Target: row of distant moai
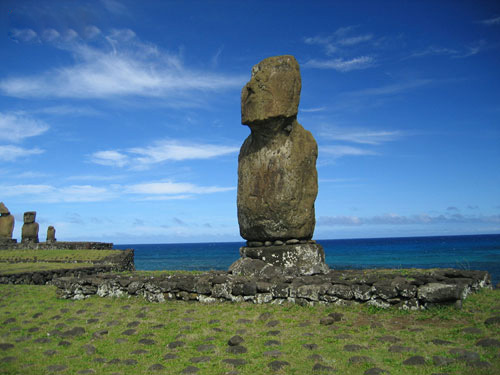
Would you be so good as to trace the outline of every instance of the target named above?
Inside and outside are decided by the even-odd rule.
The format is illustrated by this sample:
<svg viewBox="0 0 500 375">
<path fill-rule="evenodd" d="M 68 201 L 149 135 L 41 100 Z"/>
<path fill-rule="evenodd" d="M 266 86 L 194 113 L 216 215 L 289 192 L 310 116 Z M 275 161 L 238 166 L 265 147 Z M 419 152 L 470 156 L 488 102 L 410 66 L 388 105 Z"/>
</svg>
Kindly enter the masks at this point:
<svg viewBox="0 0 500 375">
<path fill-rule="evenodd" d="M 0 243 L 15 243 L 18 241 L 12 238 L 15 222 L 14 216 L 10 212 L 3 202 L 0 202 Z M 30 242 L 35 243 L 39 243 L 39 224 L 35 221 L 36 217 L 36 211 L 29 211 L 24 213 L 24 223 L 22 229 L 22 242 L 25 243 Z M 55 228 L 52 226 L 48 226 L 46 241 L 50 243 L 56 242 L 55 233 Z"/>
<path fill-rule="evenodd" d="M 314 205 L 318 190 L 316 163 L 318 152 L 317 144 L 311 133 L 303 128 L 297 119 L 301 88 L 301 78 L 299 64 L 293 56 L 286 55 L 266 58 L 252 68 L 251 79 L 241 91 L 241 123 L 250 127 L 251 133 L 242 145 L 238 160 L 238 186 L 237 199 L 238 219 L 241 236 L 247 240 L 247 245 L 240 249 L 241 258 L 229 267 L 233 273 L 247 275 L 265 272 L 266 264 L 271 265 L 287 274 L 308 275 L 328 272 L 323 247 L 312 240 L 315 224 L 315 210 Z"/>
</svg>

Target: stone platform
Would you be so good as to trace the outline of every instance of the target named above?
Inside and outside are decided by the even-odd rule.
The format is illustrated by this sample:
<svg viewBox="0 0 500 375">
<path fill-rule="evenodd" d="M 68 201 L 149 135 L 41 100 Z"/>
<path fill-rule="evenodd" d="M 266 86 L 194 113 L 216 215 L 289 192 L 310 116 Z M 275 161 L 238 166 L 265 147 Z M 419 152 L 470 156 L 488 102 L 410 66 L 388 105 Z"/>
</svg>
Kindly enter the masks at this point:
<svg viewBox="0 0 500 375">
<path fill-rule="evenodd" d="M 42 249 L 47 250 L 57 249 L 66 250 L 78 250 L 82 249 L 93 250 L 113 250 L 113 243 L 80 241 L 80 242 L 69 241 L 35 242 L 23 242 L 19 243 L 15 240 L 10 241 L 0 242 L 0 250 L 21 250 L 25 249 L 34 250 Z"/>
<path fill-rule="evenodd" d="M 201 274 L 183 274 L 148 276 L 106 274 L 76 278 L 72 277 L 65 277 L 52 281 L 58 288 L 58 296 L 68 299 L 82 299 L 96 294 L 102 297 L 109 296 L 142 296 L 150 302 L 162 302 L 175 299 L 208 303 L 225 301 L 280 304 L 285 303 L 296 303 L 302 305 L 327 304 L 343 305 L 350 304 L 366 304 L 384 308 L 415 309 L 424 309 L 438 305 L 453 305 L 460 308 L 463 300 L 470 294 L 484 288 L 491 288 L 491 281 L 489 273 L 484 271 L 468 271 L 452 269 L 436 269 L 428 270 L 408 269 L 406 270 L 331 270 L 327 274 L 297 277 L 283 275 L 251 277 L 241 276 L 221 271 L 213 271 Z"/>
</svg>

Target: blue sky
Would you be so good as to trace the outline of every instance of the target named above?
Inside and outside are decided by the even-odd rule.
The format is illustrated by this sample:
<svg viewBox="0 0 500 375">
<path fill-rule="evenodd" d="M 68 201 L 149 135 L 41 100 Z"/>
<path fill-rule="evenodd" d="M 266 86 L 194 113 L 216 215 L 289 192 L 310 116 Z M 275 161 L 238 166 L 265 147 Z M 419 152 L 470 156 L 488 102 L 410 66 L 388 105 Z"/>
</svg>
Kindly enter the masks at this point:
<svg viewBox="0 0 500 375">
<path fill-rule="evenodd" d="M 250 129 L 240 124 L 240 90 L 250 78 L 251 67 L 266 57 L 292 53 L 301 65 L 302 91 L 298 121 L 315 136 L 319 146 L 319 193 L 316 203 L 316 239 L 500 233 L 500 4 L 495 1 L 271 1 L 5 1 L 0 3 L 0 198 L 16 216 L 15 238 L 20 238 L 23 211 L 36 210 L 43 240 L 48 225 L 56 226 L 58 240 L 95 240 L 125 243 L 240 241 L 236 212 L 237 155 Z"/>
</svg>

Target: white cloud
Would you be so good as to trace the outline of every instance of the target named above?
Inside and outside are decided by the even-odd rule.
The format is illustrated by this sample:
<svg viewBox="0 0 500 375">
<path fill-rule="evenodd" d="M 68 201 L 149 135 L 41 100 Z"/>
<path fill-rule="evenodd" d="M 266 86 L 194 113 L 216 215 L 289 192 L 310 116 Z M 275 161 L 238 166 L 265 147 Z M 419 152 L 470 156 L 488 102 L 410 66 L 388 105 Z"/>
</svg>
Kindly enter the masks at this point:
<svg viewBox="0 0 500 375">
<path fill-rule="evenodd" d="M 320 153 L 325 153 L 332 156 L 334 158 L 338 158 L 346 156 L 358 156 L 373 155 L 377 155 L 377 153 L 371 150 L 364 149 L 356 147 L 341 145 L 335 145 L 331 146 L 320 146 Z"/>
<path fill-rule="evenodd" d="M 311 113 L 325 111 L 326 109 L 326 107 L 314 107 L 316 108 L 311 108 L 301 109 L 300 112 Z"/>
<path fill-rule="evenodd" d="M 208 144 L 184 143 L 171 140 L 156 141 L 152 146 L 132 148 L 125 151 L 120 151 L 112 150 L 95 152 L 91 156 L 91 161 L 98 164 L 111 166 L 124 167 L 126 166 L 133 169 L 142 169 L 147 168 L 151 165 L 167 161 L 177 161 L 199 159 L 208 159 L 237 152 L 240 149 L 236 147 Z"/>
<path fill-rule="evenodd" d="M 85 28 L 84 33 L 85 38 L 90 39 L 92 39 L 96 37 L 101 34 L 101 30 L 97 27 L 93 25 L 90 25 Z"/>
<path fill-rule="evenodd" d="M 158 181 L 154 182 L 147 182 L 129 185 L 112 184 L 100 186 L 96 186 L 88 184 L 77 184 L 65 186 L 58 186 L 46 184 L 30 184 L 0 185 L 0 190 L 2 193 L 2 197 L 20 197 L 23 201 L 30 202 L 58 203 L 61 202 L 95 202 L 108 201 L 120 199 L 120 201 L 131 200 L 171 200 L 188 199 L 198 195 L 226 192 L 235 190 L 235 187 L 206 186 L 201 186 L 191 183 L 168 181 Z"/>
<path fill-rule="evenodd" d="M 401 137 L 401 131 L 383 131 L 385 130 L 376 131 L 365 129 L 353 129 L 331 128 L 327 128 L 319 134 L 324 138 L 327 139 L 351 142 L 361 144 L 378 145 L 382 143 L 395 140 Z"/>
<path fill-rule="evenodd" d="M 128 164 L 129 161 L 127 156 L 117 151 L 110 150 L 108 151 L 103 151 L 95 152 L 91 157 L 91 161 L 97 164 L 109 166 L 113 166 L 122 167 Z"/>
<path fill-rule="evenodd" d="M 156 163 L 168 160 L 173 160 L 177 161 L 195 159 L 207 159 L 232 153 L 237 152 L 240 148 L 228 146 L 205 144 L 182 144 L 176 141 L 166 140 L 155 143 L 153 146 L 151 146 L 144 148 L 133 148 L 128 151 L 131 153 L 140 155 L 137 159 L 138 162 L 144 164 L 149 164 Z"/>
<path fill-rule="evenodd" d="M 343 95 L 349 96 L 375 96 L 394 95 L 399 93 L 426 86 L 432 83 L 433 81 L 429 79 L 416 79 L 411 81 L 401 82 L 397 83 L 374 88 L 370 88 L 361 90 L 348 92 Z"/>
<path fill-rule="evenodd" d="M 473 224 L 481 223 L 485 224 L 492 223 L 500 223 L 500 215 L 474 215 L 466 216 L 459 214 L 433 216 L 426 214 L 409 215 L 408 216 L 391 213 L 378 216 L 365 217 L 351 216 L 322 216 L 318 218 L 317 226 L 350 226 L 373 225 L 413 225 L 424 224 L 426 225 L 452 223 L 475 223 Z"/>
<path fill-rule="evenodd" d="M 42 39 L 46 42 L 53 42 L 59 39 L 60 38 L 60 34 L 57 30 L 50 28 L 49 29 L 45 29 L 42 33 Z"/>
<path fill-rule="evenodd" d="M 101 1 L 106 9 L 111 13 L 118 15 L 127 14 L 128 12 L 127 8 L 117 0 L 101 0 Z"/>
<path fill-rule="evenodd" d="M 68 43 L 71 42 L 72 42 L 79 38 L 79 34 L 73 29 L 66 29 L 62 35 L 63 40 Z"/>
<path fill-rule="evenodd" d="M 53 203 L 62 202 L 93 202 L 104 201 L 116 197 L 116 192 L 104 187 L 97 187 L 89 185 L 73 185 L 65 187 L 57 187 L 50 185 L 24 184 L 18 185 L 5 185 L 0 187 L 3 196 L 10 197 L 20 196 L 25 197 L 26 201 Z"/>
<path fill-rule="evenodd" d="M 472 44 L 467 46 L 463 46 L 457 49 L 439 47 L 431 46 L 423 50 L 417 51 L 413 53 L 404 59 L 413 58 L 419 58 L 429 56 L 447 56 L 454 59 L 461 58 L 465 58 L 476 55 L 482 51 L 487 47 L 487 43 L 483 40 L 479 40 Z"/>
<path fill-rule="evenodd" d="M 11 38 L 16 41 L 27 42 L 31 42 L 36 41 L 38 40 L 38 36 L 36 32 L 34 30 L 30 29 L 11 29 L 10 34 Z"/>
<path fill-rule="evenodd" d="M 340 72 L 348 72 L 353 70 L 357 70 L 364 69 L 371 67 L 374 63 L 374 59 L 370 56 L 361 56 L 347 60 L 339 58 L 325 60 L 318 60 L 314 59 L 307 61 L 303 66 L 307 67 L 325 69 L 332 69 L 336 70 Z"/>
<path fill-rule="evenodd" d="M 201 194 L 206 194 L 230 191 L 236 189 L 233 187 L 225 187 L 209 186 L 207 187 L 199 186 L 189 183 L 168 182 L 152 182 L 133 185 L 129 186 L 126 190 L 126 192 L 136 194 L 158 195 Z"/>
<path fill-rule="evenodd" d="M 495 17 L 490 19 L 479 21 L 484 25 L 489 26 L 500 25 L 500 17 Z"/>
<path fill-rule="evenodd" d="M 232 76 L 190 69 L 186 67 L 178 56 L 163 52 L 153 45 L 140 42 L 131 30 L 116 30 L 101 40 L 107 40 L 110 48 L 98 47 L 74 41 L 78 35 L 71 29 L 65 31 L 66 44 L 54 46 L 66 49 L 76 58 L 74 64 L 32 76 L 9 77 L 0 81 L 0 90 L 6 95 L 17 97 L 80 98 L 92 98 L 107 99 L 126 96 L 161 97 L 169 97 L 178 98 L 189 93 L 204 91 L 213 91 L 239 87 L 244 83 L 245 77 Z"/>
<path fill-rule="evenodd" d="M 38 148 L 28 149 L 12 145 L 0 145 L 0 160 L 7 161 L 13 161 L 20 158 L 27 157 L 33 155 L 37 155 L 42 153 L 45 151 Z"/>
<path fill-rule="evenodd" d="M 331 55 L 338 52 L 342 52 L 345 47 L 351 47 L 373 40 L 373 34 L 358 34 L 352 35 L 357 27 L 353 26 L 349 26 L 347 27 L 342 27 L 336 30 L 333 34 L 326 36 L 318 36 L 303 38 L 306 44 L 323 46 L 327 55 Z"/>
<path fill-rule="evenodd" d="M 11 113 L 0 113 L 0 140 L 5 140 L 15 142 L 20 141 L 25 138 L 41 135 L 49 129 L 48 125 L 42 121 L 34 119 L 22 113 L 13 112 Z"/>
</svg>

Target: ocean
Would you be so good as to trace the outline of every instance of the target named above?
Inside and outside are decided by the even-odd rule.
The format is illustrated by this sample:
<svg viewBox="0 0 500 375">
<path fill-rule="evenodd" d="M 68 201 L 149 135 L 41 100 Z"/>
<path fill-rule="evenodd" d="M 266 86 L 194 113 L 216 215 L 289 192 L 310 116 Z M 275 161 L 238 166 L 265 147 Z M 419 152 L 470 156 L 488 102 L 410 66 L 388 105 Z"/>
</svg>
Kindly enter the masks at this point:
<svg viewBox="0 0 500 375">
<path fill-rule="evenodd" d="M 493 286 L 500 282 L 500 235 L 468 235 L 466 236 L 449 236 L 355 239 L 316 240 L 324 247 L 327 265 L 334 269 L 397 268 L 452 268 L 470 270 L 486 270 L 491 274 Z M 135 264 L 137 270 L 227 270 L 232 263 L 239 258 L 239 249 L 245 242 L 225 242 L 219 243 L 146 244 L 122 244 L 113 246 L 117 249 L 135 248 Z"/>
</svg>

